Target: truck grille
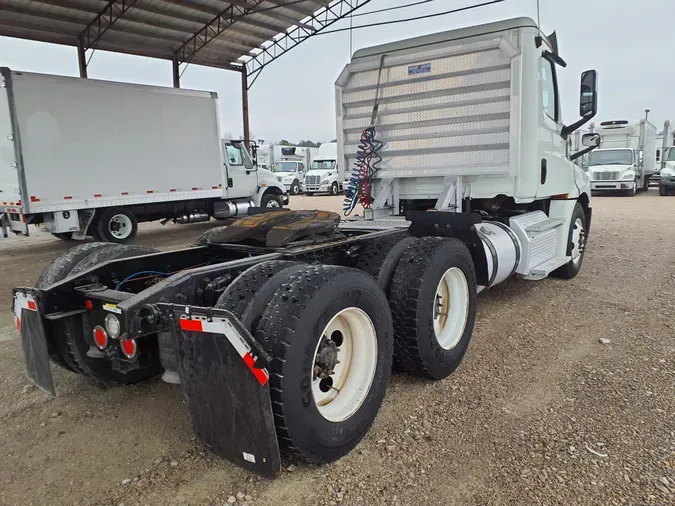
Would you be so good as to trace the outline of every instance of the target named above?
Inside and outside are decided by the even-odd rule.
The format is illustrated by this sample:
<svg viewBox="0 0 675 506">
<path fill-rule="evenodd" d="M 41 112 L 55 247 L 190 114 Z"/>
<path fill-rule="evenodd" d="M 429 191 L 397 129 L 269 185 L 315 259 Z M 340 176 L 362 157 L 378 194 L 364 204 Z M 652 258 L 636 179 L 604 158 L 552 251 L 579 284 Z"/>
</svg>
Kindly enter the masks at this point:
<svg viewBox="0 0 675 506">
<path fill-rule="evenodd" d="M 316 185 L 320 184 L 320 176 L 315 176 L 309 175 L 311 176 L 306 176 L 305 181 L 306 184 L 312 184 Z"/>
<path fill-rule="evenodd" d="M 593 179 L 597 181 L 603 181 L 618 180 L 619 178 L 619 172 L 613 171 L 603 171 L 601 172 L 594 172 Z"/>
</svg>

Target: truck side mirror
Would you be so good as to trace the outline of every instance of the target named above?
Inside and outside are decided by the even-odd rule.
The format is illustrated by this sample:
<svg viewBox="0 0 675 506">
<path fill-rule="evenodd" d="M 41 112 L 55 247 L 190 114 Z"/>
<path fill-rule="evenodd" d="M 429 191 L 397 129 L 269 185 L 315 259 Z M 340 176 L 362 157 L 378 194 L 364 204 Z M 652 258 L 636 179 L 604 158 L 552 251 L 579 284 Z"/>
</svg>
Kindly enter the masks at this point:
<svg viewBox="0 0 675 506">
<path fill-rule="evenodd" d="M 597 133 L 587 133 L 582 136 L 582 145 L 586 147 L 591 147 L 595 148 L 599 147 L 601 139 L 600 135 Z"/>
<path fill-rule="evenodd" d="M 570 125 L 563 126 L 560 134 L 563 139 L 567 139 L 569 135 L 577 130 L 583 125 L 590 121 L 596 115 L 598 102 L 597 81 L 597 72 L 594 70 L 589 70 L 582 73 L 581 77 L 580 96 L 580 111 L 581 119 Z"/>
<path fill-rule="evenodd" d="M 582 156 L 590 152 L 600 146 L 601 139 L 600 134 L 596 133 L 587 133 L 582 136 L 582 145 L 586 148 L 569 156 L 571 161 L 573 161 Z"/>
<path fill-rule="evenodd" d="M 594 70 L 590 70 L 582 73 L 581 77 L 580 96 L 580 108 L 579 113 L 581 117 L 594 116 L 597 112 L 597 72 Z"/>
</svg>

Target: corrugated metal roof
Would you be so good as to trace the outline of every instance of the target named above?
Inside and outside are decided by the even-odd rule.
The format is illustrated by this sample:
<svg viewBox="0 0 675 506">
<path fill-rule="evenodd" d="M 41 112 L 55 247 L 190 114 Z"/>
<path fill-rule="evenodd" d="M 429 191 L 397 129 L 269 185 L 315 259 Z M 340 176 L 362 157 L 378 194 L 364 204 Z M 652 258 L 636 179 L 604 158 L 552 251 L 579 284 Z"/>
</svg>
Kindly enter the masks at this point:
<svg viewBox="0 0 675 506">
<path fill-rule="evenodd" d="M 331 0 L 115 0 L 0 0 L 0 35 L 74 46 L 78 46 L 78 40 L 84 40 L 86 49 L 90 46 L 98 49 L 172 60 L 177 55 L 183 55 L 178 61 L 221 68 L 242 64 L 242 59 L 257 53 L 256 49 L 279 34 L 300 25 L 304 19 L 330 4 Z"/>
</svg>

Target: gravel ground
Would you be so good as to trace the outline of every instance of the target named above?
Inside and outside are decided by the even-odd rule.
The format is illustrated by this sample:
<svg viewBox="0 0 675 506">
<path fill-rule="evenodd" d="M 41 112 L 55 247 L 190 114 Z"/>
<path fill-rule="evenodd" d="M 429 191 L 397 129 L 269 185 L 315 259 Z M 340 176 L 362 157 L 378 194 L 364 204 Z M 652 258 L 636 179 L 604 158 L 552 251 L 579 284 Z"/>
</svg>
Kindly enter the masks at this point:
<svg viewBox="0 0 675 506">
<path fill-rule="evenodd" d="M 281 477 L 272 482 L 259 479 L 202 451 L 194 441 L 179 389 L 156 380 L 132 387 L 105 390 L 84 379 L 55 368 L 54 374 L 59 396 L 53 399 L 27 385 L 20 349 L 8 310 L 0 318 L 0 504 L 107 505 L 395 505 L 675 505 L 675 232 L 675 198 L 662 198 L 652 190 L 633 198 L 595 197 L 592 233 L 583 271 L 573 281 L 546 280 L 538 282 L 511 280 L 480 296 L 476 330 L 465 361 L 451 378 L 435 383 L 395 374 L 381 412 L 368 436 L 350 455 L 336 463 L 316 468 L 287 462 Z M 46 235 L 0 242 L 0 307 L 8 308 L 11 286 L 34 283 L 44 265 L 69 246 Z M 213 223 L 188 226 L 143 226 L 137 242 L 163 249 L 186 245 Z M 340 210 L 341 199 L 326 197 L 293 197 L 292 207 Z"/>
</svg>

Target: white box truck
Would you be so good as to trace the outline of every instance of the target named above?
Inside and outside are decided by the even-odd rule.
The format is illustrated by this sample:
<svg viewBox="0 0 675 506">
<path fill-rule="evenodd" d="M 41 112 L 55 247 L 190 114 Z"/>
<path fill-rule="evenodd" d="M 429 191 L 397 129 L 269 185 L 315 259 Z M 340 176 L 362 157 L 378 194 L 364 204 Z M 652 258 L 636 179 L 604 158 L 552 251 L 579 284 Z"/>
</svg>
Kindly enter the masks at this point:
<svg viewBox="0 0 675 506">
<path fill-rule="evenodd" d="M 110 242 L 128 242 L 136 235 L 138 222 L 165 219 L 185 223 L 246 214 L 250 206 L 282 207 L 288 200 L 286 190 L 269 171 L 258 170 L 240 141 L 221 141 L 216 93 L 19 72 L 0 68 L 0 239 L 10 232 L 29 236 L 29 225 L 39 225 L 61 239 L 83 239 L 88 235 Z"/>
<path fill-rule="evenodd" d="M 338 160 L 337 152 L 338 154 L 337 143 L 332 142 L 322 144 L 319 148 L 319 152 L 310 166 L 310 170 L 305 173 L 303 189 L 306 195 L 311 196 L 317 193 L 328 193 L 331 195 L 336 195 L 343 190 L 344 182 L 343 172 Z"/>
<path fill-rule="evenodd" d="M 655 126 L 645 120 L 639 120 L 630 122 L 625 120 L 604 121 L 594 131 L 600 135 L 601 142 L 599 149 L 590 154 L 588 161 L 592 192 L 611 192 L 620 191 L 628 195 L 634 195 L 639 191 L 648 190 L 650 177 L 654 174 L 657 168 L 655 160 L 657 131 Z"/>
<path fill-rule="evenodd" d="M 88 244 L 77 247 L 47 267 L 37 288 L 15 288 L 14 306 L 30 379 L 46 391 L 55 392 L 49 362 L 110 384 L 129 384 L 152 378 L 164 369 L 181 386 L 198 440 L 216 454 L 269 479 L 281 473 L 281 452 L 315 464 L 334 461 L 349 453 L 368 432 L 386 395 L 393 359 L 409 374 L 439 380 L 453 374 L 467 353 L 476 318 L 478 292 L 514 276 L 536 281 L 551 275 L 568 279 L 580 273 L 591 220 L 589 176 L 572 161 L 597 146 L 600 137 L 591 133 L 584 138 L 585 149 L 569 154 L 567 138 L 597 113 L 596 71 L 581 74 L 580 120 L 563 123 L 557 76 L 566 67 L 553 36 L 544 37 L 533 19 L 519 18 L 401 41 L 358 51 L 337 80 L 339 158 L 344 164 L 363 163 L 355 196 L 367 204 L 367 219 L 340 221 L 339 214 L 322 211 L 284 211 L 246 218 L 213 234 L 193 248 L 162 252 L 129 252 L 129 245 Z"/>
</svg>

